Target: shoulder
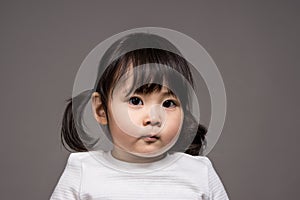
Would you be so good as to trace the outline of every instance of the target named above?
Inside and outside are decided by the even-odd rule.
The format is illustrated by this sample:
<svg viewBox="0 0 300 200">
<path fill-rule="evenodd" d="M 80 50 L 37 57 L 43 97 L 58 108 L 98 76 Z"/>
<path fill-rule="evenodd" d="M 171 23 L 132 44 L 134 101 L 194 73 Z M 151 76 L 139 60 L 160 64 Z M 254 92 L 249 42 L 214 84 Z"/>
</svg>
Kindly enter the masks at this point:
<svg viewBox="0 0 300 200">
<path fill-rule="evenodd" d="M 73 163 L 81 162 L 81 161 L 85 159 L 89 156 L 89 152 L 73 152 L 75 153 L 70 153 L 68 158 L 68 162 Z"/>
<path fill-rule="evenodd" d="M 212 168 L 212 163 L 208 157 L 204 156 L 194 156 L 193 155 L 194 159 L 198 160 L 198 162 L 200 162 L 204 164 L 206 166 L 210 168 L 211 166 Z"/>
<path fill-rule="evenodd" d="M 82 160 L 86 157 L 88 156 L 88 152 L 81 152 L 79 153 L 71 153 L 68 158 L 67 163 L 63 172 L 52 194 L 50 199 L 75 199 L 79 196 L 81 184 L 82 166 Z"/>
<path fill-rule="evenodd" d="M 207 185 L 209 189 L 209 195 L 211 199 L 222 200 L 228 200 L 228 197 L 222 182 L 214 168 L 212 163 L 208 157 L 204 156 L 192 156 L 187 154 L 182 157 L 185 158 L 185 162 L 195 163 L 193 165 L 197 167 L 192 167 L 193 171 L 194 176 L 195 175 L 201 171 L 201 173 L 207 180 Z M 202 167 L 202 170 L 198 170 Z"/>
<path fill-rule="evenodd" d="M 72 173 L 72 174 L 76 174 L 78 177 L 81 173 L 83 164 L 88 162 L 86 161 L 91 159 L 89 158 L 91 157 L 89 152 L 76 152 L 74 153 L 70 153 L 66 163 L 65 170 L 65 172 Z"/>
<path fill-rule="evenodd" d="M 68 158 L 67 161 L 66 168 L 73 167 L 71 168 L 76 167 L 77 167 L 81 165 L 82 161 L 82 160 L 84 157 L 86 153 L 87 152 L 83 152 L 77 153 L 77 152 L 75 153 L 70 153 Z"/>
<path fill-rule="evenodd" d="M 99 151 L 99 150 L 97 151 L 79 152 L 72 153 L 70 154 L 67 162 L 67 166 L 75 167 L 76 168 L 80 168 L 84 165 L 85 167 L 89 166 L 90 167 L 94 166 L 99 167 L 99 162 L 103 156 L 104 151 Z"/>
<path fill-rule="evenodd" d="M 174 154 L 176 157 L 177 158 L 176 163 L 177 166 L 180 166 L 180 169 L 184 169 L 186 171 L 197 174 L 208 175 L 209 171 L 211 170 L 212 166 L 211 162 L 209 158 L 205 156 L 194 156 L 184 153 L 182 153 L 178 152 Z"/>
<path fill-rule="evenodd" d="M 176 153 L 180 158 L 180 160 L 184 161 L 184 162 L 197 164 L 198 166 L 201 165 L 205 167 L 211 167 L 212 165 L 212 164 L 209 158 L 205 156 L 194 156 L 184 153 Z"/>
<path fill-rule="evenodd" d="M 71 174 L 75 174 L 73 175 L 79 176 L 81 174 L 82 164 L 85 161 L 82 161 L 88 157 L 88 152 L 77 152 L 75 153 L 70 153 L 68 158 L 67 161 L 64 171 L 64 173 Z"/>
</svg>

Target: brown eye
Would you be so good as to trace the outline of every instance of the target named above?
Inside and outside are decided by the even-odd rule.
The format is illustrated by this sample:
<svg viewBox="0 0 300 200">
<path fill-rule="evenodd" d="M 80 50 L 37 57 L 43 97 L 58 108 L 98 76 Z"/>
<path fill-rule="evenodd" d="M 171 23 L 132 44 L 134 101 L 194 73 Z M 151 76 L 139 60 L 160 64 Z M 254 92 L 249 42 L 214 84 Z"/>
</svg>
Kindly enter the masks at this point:
<svg viewBox="0 0 300 200">
<path fill-rule="evenodd" d="M 176 103 L 172 100 L 167 100 L 163 102 L 163 106 L 167 108 L 173 107 L 171 108 L 176 107 Z"/>
<path fill-rule="evenodd" d="M 142 100 L 138 97 L 131 97 L 129 100 L 129 104 L 134 105 L 143 105 L 143 104 Z"/>
</svg>

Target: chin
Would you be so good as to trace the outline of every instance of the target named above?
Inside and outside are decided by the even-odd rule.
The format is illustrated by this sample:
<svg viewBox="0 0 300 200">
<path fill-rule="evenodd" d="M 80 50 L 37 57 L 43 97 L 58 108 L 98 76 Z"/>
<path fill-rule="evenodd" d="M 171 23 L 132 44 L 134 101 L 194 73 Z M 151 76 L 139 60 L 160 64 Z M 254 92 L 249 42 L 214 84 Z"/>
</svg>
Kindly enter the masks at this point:
<svg viewBox="0 0 300 200">
<path fill-rule="evenodd" d="M 144 149 L 132 152 L 131 153 L 137 156 L 142 157 L 156 157 L 161 155 L 165 153 L 167 150 L 163 148 L 144 148 Z"/>
</svg>

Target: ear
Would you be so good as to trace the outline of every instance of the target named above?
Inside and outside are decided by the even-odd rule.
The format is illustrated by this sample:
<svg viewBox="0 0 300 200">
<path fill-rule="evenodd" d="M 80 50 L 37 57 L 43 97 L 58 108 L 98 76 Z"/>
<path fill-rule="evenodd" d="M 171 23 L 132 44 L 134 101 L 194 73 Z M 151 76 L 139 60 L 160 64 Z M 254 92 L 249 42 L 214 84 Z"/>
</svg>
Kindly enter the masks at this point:
<svg viewBox="0 0 300 200">
<path fill-rule="evenodd" d="M 101 97 L 99 93 L 97 92 L 93 92 L 92 97 L 92 108 L 94 116 L 97 122 L 103 125 L 107 125 L 108 119 L 107 121 L 107 116 L 104 109 L 103 105 L 101 101 Z"/>
</svg>

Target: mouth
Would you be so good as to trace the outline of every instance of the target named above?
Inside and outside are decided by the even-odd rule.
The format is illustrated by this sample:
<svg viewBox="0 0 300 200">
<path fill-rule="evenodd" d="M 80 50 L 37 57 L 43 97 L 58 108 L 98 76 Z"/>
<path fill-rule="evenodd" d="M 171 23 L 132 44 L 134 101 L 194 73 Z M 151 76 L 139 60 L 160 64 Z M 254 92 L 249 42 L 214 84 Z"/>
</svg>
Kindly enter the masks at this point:
<svg viewBox="0 0 300 200">
<path fill-rule="evenodd" d="M 154 142 L 158 140 L 159 140 L 160 137 L 156 135 L 148 135 L 140 137 L 145 141 L 148 142 Z"/>
</svg>

